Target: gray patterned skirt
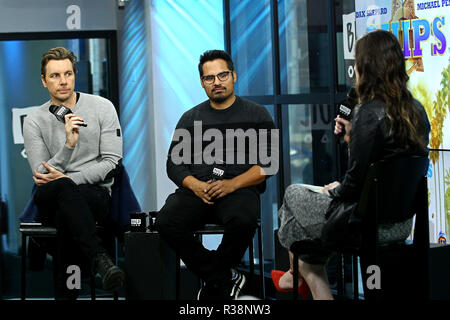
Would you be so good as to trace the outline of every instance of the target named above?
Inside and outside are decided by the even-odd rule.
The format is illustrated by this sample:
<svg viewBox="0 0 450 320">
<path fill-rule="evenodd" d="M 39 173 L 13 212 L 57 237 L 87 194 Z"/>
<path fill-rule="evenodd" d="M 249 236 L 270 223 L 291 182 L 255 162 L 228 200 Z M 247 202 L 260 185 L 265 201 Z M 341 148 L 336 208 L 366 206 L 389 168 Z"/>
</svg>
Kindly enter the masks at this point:
<svg viewBox="0 0 450 320">
<path fill-rule="evenodd" d="M 325 194 L 317 193 L 299 185 L 294 185 L 289 186 L 286 190 L 282 205 L 278 212 L 280 220 L 280 224 L 278 232 L 278 237 L 282 246 L 289 249 L 294 242 L 304 240 L 315 240 L 320 238 L 323 226 L 325 222 L 325 215 L 328 207 L 332 199 Z M 378 233 L 380 242 L 386 242 L 404 240 L 409 236 L 412 230 L 413 219 L 411 218 L 403 222 L 391 224 L 383 224 L 378 227 Z M 312 264 L 326 264 L 330 256 L 326 256 L 306 254 L 299 257 L 302 261 Z"/>
</svg>

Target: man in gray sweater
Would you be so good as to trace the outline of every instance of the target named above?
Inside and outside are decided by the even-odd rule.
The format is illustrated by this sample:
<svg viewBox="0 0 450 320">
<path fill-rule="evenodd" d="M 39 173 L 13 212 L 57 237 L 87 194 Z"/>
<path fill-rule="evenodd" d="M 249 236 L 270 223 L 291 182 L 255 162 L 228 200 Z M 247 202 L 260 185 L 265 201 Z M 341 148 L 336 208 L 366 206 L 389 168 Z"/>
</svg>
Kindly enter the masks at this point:
<svg viewBox="0 0 450 320">
<path fill-rule="evenodd" d="M 55 284 L 55 299 L 77 298 L 78 290 L 69 290 L 66 286 L 67 275 L 66 270 L 69 265 L 78 263 L 77 256 L 81 256 L 91 269 L 87 271 L 101 274 L 104 290 L 115 291 L 121 287 L 125 276 L 122 270 L 115 266 L 103 247 L 100 239 L 96 233 L 96 223 L 104 220 L 109 213 L 111 202 L 111 191 L 114 170 L 122 157 L 122 142 L 120 125 L 115 108 L 110 101 L 101 97 L 74 91 L 76 67 L 76 58 L 71 51 L 61 47 L 51 49 L 44 54 L 41 64 L 41 78 L 43 86 L 49 91 L 50 99 L 26 117 L 23 125 L 24 143 L 28 160 L 33 173 L 33 179 L 37 187 L 34 200 L 39 210 L 39 221 L 57 227 L 57 260 L 54 266 Z M 57 111 L 71 110 L 63 118 L 59 112 L 59 119 L 50 111 L 61 105 L 69 109 L 57 109 Z"/>
</svg>

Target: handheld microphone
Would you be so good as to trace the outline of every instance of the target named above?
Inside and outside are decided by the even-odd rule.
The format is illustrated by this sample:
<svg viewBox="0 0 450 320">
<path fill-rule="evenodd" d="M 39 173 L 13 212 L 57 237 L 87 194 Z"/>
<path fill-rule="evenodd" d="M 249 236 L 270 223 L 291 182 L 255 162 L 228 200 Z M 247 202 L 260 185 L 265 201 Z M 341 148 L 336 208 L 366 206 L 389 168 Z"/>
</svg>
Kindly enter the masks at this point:
<svg viewBox="0 0 450 320">
<path fill-rule="evenodd" d="M 338 110 L 338 115 L 344 119 L 350 121 L 352 117 L 354 108 L 357 104 L 358 102 L 357 95 L 356 91 L 354 87 L 351 87 L 347 94 L 347 98 L 344 101 L 340 102 Z M 345 135 L 345 128 L 343 128 L 342 133 L 341 131 L 340 135 Z"/>
<path fill-rule="evenodd" d="M 212 171 L 212 182 L 223 179 L 223 178 L 225 171 L 222 169 L 215 167 L 214 167 Z"/>
<path fill-rule="evenodd" d="M 68 108 L 63 105 L 58 106 L 56 105 L 50 105 L 49 110 L 52 114 L 54 114 L 58 121 L 65 123 L 65 115 L 70 114 L 73 112 Z M 87 128 L 87 124 L 83 123 L 79 125 Z"/>
</svg>

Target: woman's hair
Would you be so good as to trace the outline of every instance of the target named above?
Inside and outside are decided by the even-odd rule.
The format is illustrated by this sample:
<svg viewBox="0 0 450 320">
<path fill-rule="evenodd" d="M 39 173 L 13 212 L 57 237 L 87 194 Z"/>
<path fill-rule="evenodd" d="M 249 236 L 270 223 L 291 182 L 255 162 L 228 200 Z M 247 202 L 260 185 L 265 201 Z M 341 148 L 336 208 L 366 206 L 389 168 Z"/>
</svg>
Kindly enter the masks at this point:
<svg viewBox="0 0 450 320">
<path fill-rule="evenodd" d="M 359 74 L 359 79 L 356 85 L 356 90 L 358 94 L 360 102 L 364 103 L 374 99 L 378 99 L 384 102 L 386 106 L 386 113 L 387 117 L 390 121 L 390 133 L 400 146 L 408 146 L 422 148 L 426 147 L 424 140 L 423 142 L 424 125 L 418 110 L 414 105 L 414 100 L 410 92 L 407 87 L 407 81 L 410 79 L 406 72 L 405 59 L 399 42 L 395 36 L 391 33 L 383 30 L 376 30 L 368 33 L 357 41 L 355 51 L 356 66 Z"/>
<path fill-rule="evenodd" d="M 74 73 L 78 72 L 77 71 L 76 66 L 77 59 L 73 52 L 63 47 L 58 47 L 50 49 L 43 55 L 41 62 L 41 75 L 45 77 L 46 73 L 46 67 L 47 63 L 51 60 L 63 60 L 68 59 L 71 61 Z"/>
</svg>

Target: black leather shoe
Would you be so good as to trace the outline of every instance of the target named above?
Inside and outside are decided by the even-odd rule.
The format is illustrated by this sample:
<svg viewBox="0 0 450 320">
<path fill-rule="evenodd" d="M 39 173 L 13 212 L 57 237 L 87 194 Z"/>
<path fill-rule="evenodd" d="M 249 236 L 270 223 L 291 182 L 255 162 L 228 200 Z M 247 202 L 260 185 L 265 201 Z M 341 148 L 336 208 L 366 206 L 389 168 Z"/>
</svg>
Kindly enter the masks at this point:
<svg viewBox="0 0 450 320">
<path fill-rule="evenodd" d="M 112 292 L 116 291 L 122 287 L 125 277 L 125 273 L 118 267 L 114 264 L 109 256 L 105 253 L 101 253 L 96 256 L 94 263 L 96 273 L 100 274 L 102 279 L 103 289 L 106 291 Z"/>
</svg>

